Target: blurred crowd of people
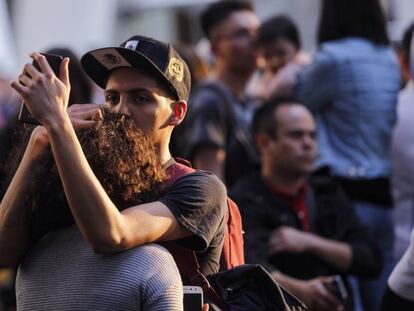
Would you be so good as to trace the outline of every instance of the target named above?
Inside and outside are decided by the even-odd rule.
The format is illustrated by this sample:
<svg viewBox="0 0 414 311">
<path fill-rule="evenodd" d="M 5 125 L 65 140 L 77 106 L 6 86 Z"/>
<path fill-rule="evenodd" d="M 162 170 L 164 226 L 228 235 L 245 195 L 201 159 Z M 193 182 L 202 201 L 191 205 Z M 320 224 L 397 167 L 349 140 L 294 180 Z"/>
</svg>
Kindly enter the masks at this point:
<svg viewBox="0 0 414 311">
<path fill-rule="evenodd" d="M 277 15 L 263 21 L 259 20 L 250 1 L 227 0 L 213 3 L 206 8 L 200 17 L 202 29 L 209 43 L 214 62 L 210 63 L 199 56 L 193 47 L 177 44 L 175 48 L 188 65 L 192 80 L 187 107 L 172 134 L 170 144 L 171 156 L 189 160 L 196 169 L 214 173 L 224 184 L 230 197 L 237 203 L 242 216 L 244 235 L 244 248 L 246 263 L 260 264 L 267 269 L 275 280 L 306 303 L 310 310 L 353 310 L 357 311 L 414 310 L 414 233 L 409 233 L 414 223 L 414 99 L 413 24 L 408 27 L 398 43 L 392 45 L 387 34 L 385 18 L 379 0 L 322 0 L 316 51 L 312 54 L 303 51 L 299 31 L 293 19 L 286 15 Z M 29 141 L 26 125 L 16 121 L 21 99 L 5 79 L 0 79 L 0 199 L 4 196 L 22 156 L 16 156 L 16 148 Z M 55 48 L 46 52 L 70 58 L 69 66 L 71 91 L 68 106 L 90 105 L 103 96 L 84 72 L 77 56 L 66 48 Z M 13 271 L 0 269 L 0 299 L 6 311 L 14 307 Z M 407 212 L 406 231 L 396 236 L 395 210 Z M 396 238 L 403 239 L 402 250 L 396 251 Z M 158 252 L 157 246 L 150 246 L 147 252 Z"/>
</svg>

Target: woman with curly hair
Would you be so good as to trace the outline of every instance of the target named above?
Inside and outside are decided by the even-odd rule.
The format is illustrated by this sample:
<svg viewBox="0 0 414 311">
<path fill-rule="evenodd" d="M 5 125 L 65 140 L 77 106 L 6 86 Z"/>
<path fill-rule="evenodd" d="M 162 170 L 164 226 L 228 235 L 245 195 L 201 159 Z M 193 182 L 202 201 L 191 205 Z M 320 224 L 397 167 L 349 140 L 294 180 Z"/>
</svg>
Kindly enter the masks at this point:
<svg viewBox="0 0 414 311">
<path fill-rule="evenodd" d="M 127 251 L 108 256 L 96 254 L 84 238 L 74 222 L 52 154 L 50 150 L 43 157 L 33 180 L 33 190 L 26 200 L 30 207 L 29 211 L 32 227 L 32 238 L 37 240 L 20 263 L 16 281 L 17 310 L 89 310 L 93 309 L 106 310 L 182 310 L 182 284 L 178 271 L 171 255 L 162 246 L 151 244 L 137 247 Z M 80 130 L 77 134 L 90 165 L 107 193 L 120 209 L 124 209 L 132 205 L 155 200 L 162 192 L 161 185 L 169 176 L 163 167 L 151 138 L 136 128 L 130 118 L 114 114 L 105 114 L 103 122 L 98 122 L 97 127 Z"/>
<path fill-rule="evenodd" d="M 122 210 L 132 205 L 153 201 L 158 198 L 161 191 L 161 184 L 167 180 L 167 173 L 160 163 L 156 151 L 155 145 L 151 143 L 151 138 L 145 135 L 135 127 L 131 119 L 121 115 L 106 113 L 103 122 L 99 122 L 96 127 L 79 130 L 77 134 L 88 161 L 97 177 L 110 197 L 115 202 L 118 209 Z M 50 149 L 44 156 L 37 172 L 35 172 L 33 195 L 28 199 L 33 213 L 32 217 L 36 218 L 35 222 L 41 231 L 48 231 L 63 224 L 73 224 L 73 218 L 68 205 L 52 153 Z M 42 183 L 36 182 L 40 180 L 44 181 Z"/>
</svg>

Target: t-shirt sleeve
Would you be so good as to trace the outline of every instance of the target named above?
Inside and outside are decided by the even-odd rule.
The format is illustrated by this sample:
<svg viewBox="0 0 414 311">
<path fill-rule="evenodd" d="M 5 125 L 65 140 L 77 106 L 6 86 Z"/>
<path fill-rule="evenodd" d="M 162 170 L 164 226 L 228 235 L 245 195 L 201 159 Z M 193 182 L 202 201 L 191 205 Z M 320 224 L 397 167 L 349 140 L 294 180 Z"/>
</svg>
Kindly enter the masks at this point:
<svg viewBox="0 0 414 311">
<path fill-rule="evenodd" d="M 194 236 L 177 241 L 187 248 L 197 251 L 204 251 L 209 247 L 218 247 L 212 243 L 220 243 L 220 239 L 216 239 L 217 234 L 224 234 L 225 215 L 227 207 L 227 193 L 224 185 L 214 174 L 203 171 L 198 171 L 186 175 L 177 180 L 163 197 L 159 201 L 166 205 L 182 226 L 194 234 Z"/>
<path fill-rule="evenodd" d="M 226 141 L 228 133 L 228 124 L 224 109 L 223 97 L 210 90 L 202 90 L 191 99 L 189 111 L 187 117 L 187 130 L 189 150 L 189 156 L 192 157 L 195 150 L 201 146 L 206 146 L 220 148 L 224 148 L 226 145 Z"/>
</svg>

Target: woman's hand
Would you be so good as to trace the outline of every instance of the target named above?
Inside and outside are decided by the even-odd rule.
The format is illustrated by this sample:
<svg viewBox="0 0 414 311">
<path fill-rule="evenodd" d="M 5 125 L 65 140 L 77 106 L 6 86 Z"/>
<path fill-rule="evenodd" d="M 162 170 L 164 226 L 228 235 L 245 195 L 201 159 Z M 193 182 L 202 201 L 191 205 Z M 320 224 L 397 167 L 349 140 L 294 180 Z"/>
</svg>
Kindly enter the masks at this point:
<svg viewBox="0 0 414 311">
<path fill-rule="evenodd" d="M 69 75 L 68 68 L 69 58 L 65 58 L 60 65 L 60 71 L 59 78 L 55 75 L 45 57 L 39 53 L 33 53 L 30 55 L 39 65 L 41 71 L 37 70 L 33 65 L 29 63 L 25 65 L 22 74 L 19 75 L 18 81 L 13 81 L 11 85 L 20 95 L 23 99 L 30 113 L 45 127 L 58 125 L 67 115 L 66 108 L 67 108 L 70 91 Z"/>
<path fill-rule="evenodd" d="M 68 107 L 68 114 L 70 118 L 72 125 L 75 130 L 82 128 L 86 128 L 94 126 L 97 122 L 103 119 L 103 106 L 98 104 L 76 104 Z"/>
</svg>

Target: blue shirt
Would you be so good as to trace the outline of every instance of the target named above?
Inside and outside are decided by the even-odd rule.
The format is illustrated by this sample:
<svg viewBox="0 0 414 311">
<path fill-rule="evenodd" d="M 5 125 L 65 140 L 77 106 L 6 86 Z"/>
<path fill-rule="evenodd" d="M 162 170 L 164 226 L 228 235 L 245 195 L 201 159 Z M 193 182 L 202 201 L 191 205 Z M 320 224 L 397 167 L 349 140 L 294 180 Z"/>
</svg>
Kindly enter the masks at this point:
<svg viewBox="0 0 414 311">
<path fill-rule="evenodd" d="M 318 166 L 327 165 L 331 167 L 333 174 L 346 178 L 357 179 L 371 179 L 379 177 L 388 177 L 391 171 L 390 164 L 390 145 L 392 128 L 396 120 L 396 109 L 397 97 L 400 86 L 400 75 L 397 59 L 393 50 L 387 46 L 380 46 L 361 38 L 348 38 L 324 43 L 316 54 L 313 63 L 300 74 L 297 92 L 301 99 L 315 115 L 318 131 L 318 142 L 320 150 Z"/>
</svg>

